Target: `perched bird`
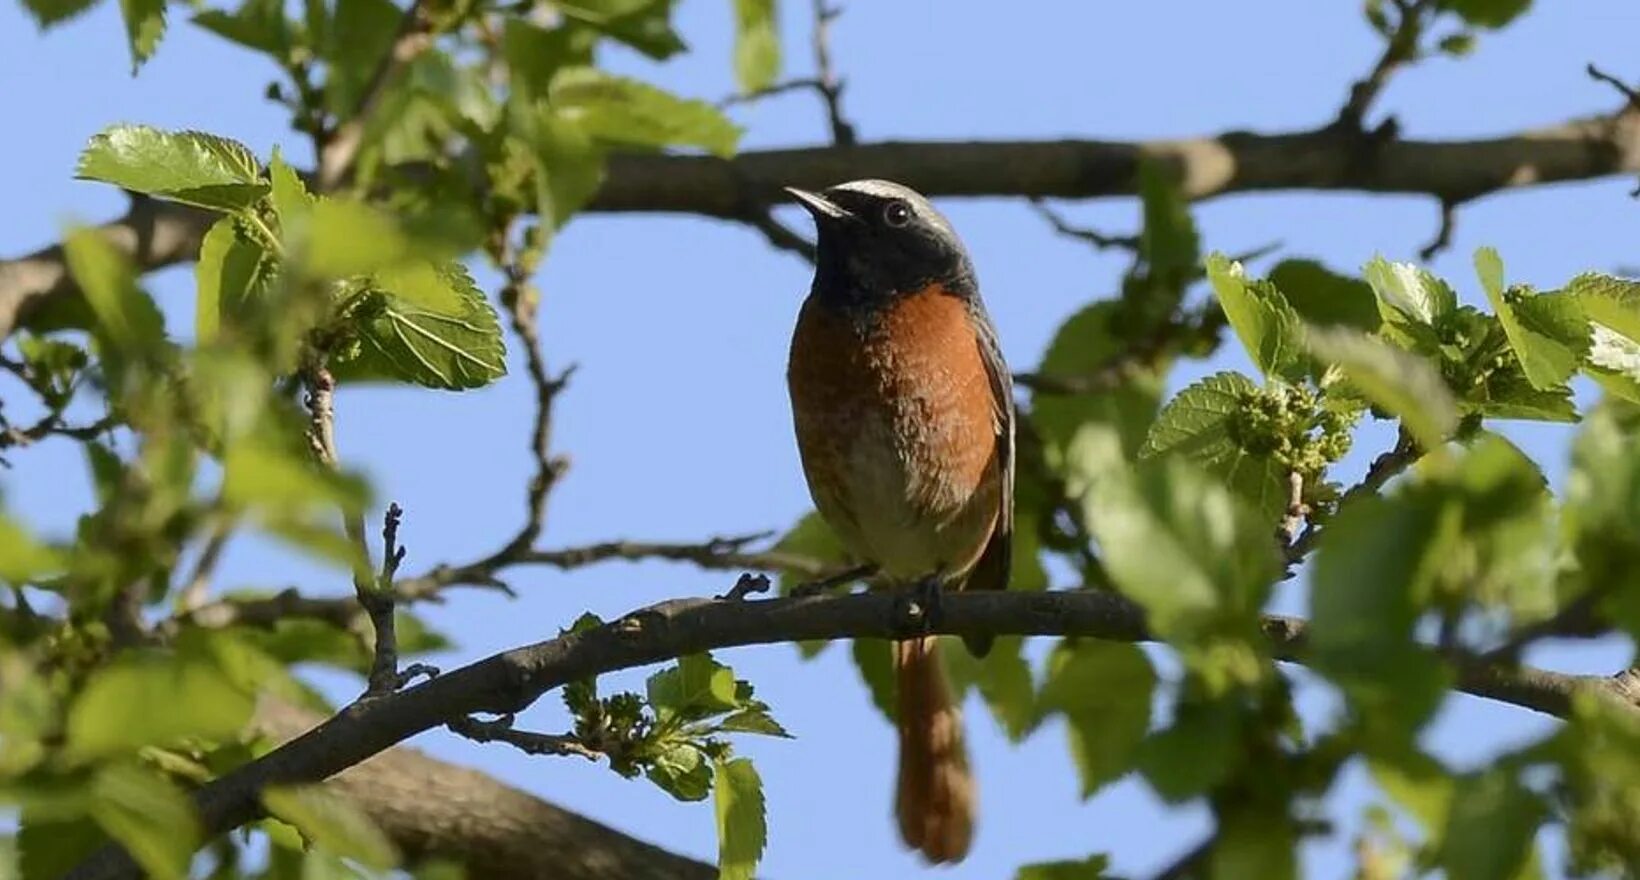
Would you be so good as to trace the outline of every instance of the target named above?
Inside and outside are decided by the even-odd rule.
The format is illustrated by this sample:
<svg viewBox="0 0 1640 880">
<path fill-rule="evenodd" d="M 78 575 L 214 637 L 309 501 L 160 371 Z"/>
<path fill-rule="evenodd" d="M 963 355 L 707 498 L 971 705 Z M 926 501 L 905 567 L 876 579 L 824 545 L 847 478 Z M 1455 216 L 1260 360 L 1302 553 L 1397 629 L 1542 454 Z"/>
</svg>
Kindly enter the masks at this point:
<svg viewBox="0 0 1640 880">
<path fill-rule="evenodd" d="M 903 185 L 861 179 L 815 193 L 787 188 L 814 218 L 818 233 L 816 272 L 792 339 L 788 376 L 797 440 L 808 485 L 818 511 L 857 559 L 876 566 L 879 581 L 895 588 L 1006 589 L 1010 566 L 1014 476 L 1013 397 L 995 330 L 982 305 L 970 257 L 950 224 L 925 198 Z M 957 705 L 953 704 L 932 636 L 896 643 L 897 721 L 901 750 L 895 811 L 904 841 L 934 863 L 961 861 L 970 847 L 976 798 Z M 989 640 L 974 639 L 968 648 L 982 656 Z"/>
</svg>

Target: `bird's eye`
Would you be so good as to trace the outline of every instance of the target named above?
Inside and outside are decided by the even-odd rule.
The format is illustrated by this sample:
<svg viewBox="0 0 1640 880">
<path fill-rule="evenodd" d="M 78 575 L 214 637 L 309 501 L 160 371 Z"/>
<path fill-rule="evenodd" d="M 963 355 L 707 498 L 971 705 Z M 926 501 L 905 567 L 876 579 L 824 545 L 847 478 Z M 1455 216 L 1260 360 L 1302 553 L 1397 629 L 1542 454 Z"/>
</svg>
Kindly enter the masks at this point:
<svg viewBox="0 0 1640 880">
<path fill-rule="evenodd" d="M 896 200 L 888 203 L 884 209 L 883 219 L 886 224 L 892 227 L 901 227 L 907 225 L 912 217 L 912 211 L 909 205 L 903 201 Z"/>
</svg>

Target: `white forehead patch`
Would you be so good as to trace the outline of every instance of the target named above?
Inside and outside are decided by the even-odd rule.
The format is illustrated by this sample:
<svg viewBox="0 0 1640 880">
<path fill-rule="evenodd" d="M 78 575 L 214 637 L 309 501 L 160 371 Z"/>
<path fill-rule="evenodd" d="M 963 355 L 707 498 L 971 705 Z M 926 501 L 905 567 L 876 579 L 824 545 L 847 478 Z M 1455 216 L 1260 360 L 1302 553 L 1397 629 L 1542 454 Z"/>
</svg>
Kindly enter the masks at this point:
<svg viewBox="0 0 1640 880">
<path fill-rule="evenodd" d="M 861 179 L 832 186 L 829 191 L 840 191 L 856 193 L 877 199 L 897 199 L 909 203 L 918 215 L 935 225 L 952 238 L 956 238 L 956 232 L 947 219 L 924 196 L 907 186 L 890 181 L 878 179 Z"/>
</svg>

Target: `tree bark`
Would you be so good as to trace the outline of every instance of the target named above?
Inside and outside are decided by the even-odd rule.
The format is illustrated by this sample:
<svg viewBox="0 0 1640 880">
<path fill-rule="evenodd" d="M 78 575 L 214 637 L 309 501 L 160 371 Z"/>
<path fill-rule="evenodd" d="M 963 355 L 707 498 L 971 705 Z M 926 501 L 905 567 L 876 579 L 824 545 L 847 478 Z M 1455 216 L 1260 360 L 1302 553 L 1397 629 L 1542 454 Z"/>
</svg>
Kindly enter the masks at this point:
<svg viewBox="0 0 1640 880">
<path fill-rule="evenodd" d="M 1279 134 L 1232 132 L 1202 138 L 1130 142 L 1088 140 L 965 142 L 894 142 L 745 152 L 733 158 L 653 154 L 616 154 L 610 160 L 605 182 L 586 210 L 597 212 L 674 212 L 753 222 L 766 221 L 766 206 L 782 198 L 780 186 L 822 187 L 856 177 L 897 179 L 931 196 L 1002 196 L 1090 198 L 1134 195 L 1140 161 L 1155 161 L 1170 171 L 1191 200 L 1243 192 L 1286 190 L 1343 191 L 1427 195 L 1452 205 L 1504 190 L 1640 172 L 1640 111 L 1632 108 L 1610 115 L 1584 118 L 1495 138 L 1458 141 L 1384 140 L 1335 128 Z M 212 217 L 196 209 L 139 199 L 126 216 L 100 227 L 111 242 L 145 272 L 193 259 Z M 75 294 L 59 246 L 0 263 L 0 341 L 46 303 Z"/>
<path fill-rule="evenodd" d="M 525 880 L 711 880 L 718 874 L 714 866 L 680 856 L 554 805 L 478 771 L 439 761 L 411 748 L 398 745 L 334 776 L 327 784 L 339 790 L 373 820 L 411 862 L 434 858 L 453 861 L 465 868 L 467 877 Z M 322 723 L 325 719 L 291 704 L 265 699 L 259 704 L 255 723 L 260 730 L 281 741 L 291 740 Z"/>
</svg>

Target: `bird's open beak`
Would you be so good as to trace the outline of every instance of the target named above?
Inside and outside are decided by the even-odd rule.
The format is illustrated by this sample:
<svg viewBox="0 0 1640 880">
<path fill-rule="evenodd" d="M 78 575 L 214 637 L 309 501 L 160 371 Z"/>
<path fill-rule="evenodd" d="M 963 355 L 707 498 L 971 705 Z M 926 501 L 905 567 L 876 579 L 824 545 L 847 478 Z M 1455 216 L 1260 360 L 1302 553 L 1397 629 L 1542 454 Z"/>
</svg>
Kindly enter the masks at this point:
<svg viewBox="0 0 1640 880">
<path fill-rule="evenodd" d="M 844 220 L 852 218 L 852 214 L 841 206 L 819 194 L 793 187 L 782 188 L 792 196 L 819 221 L 832 220 Z"/>
</svg>

